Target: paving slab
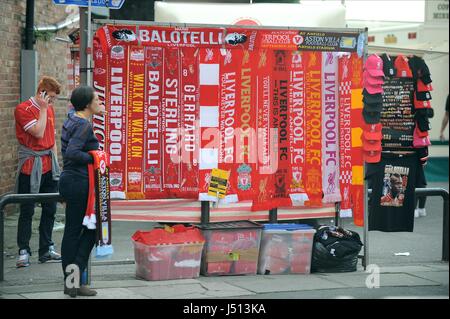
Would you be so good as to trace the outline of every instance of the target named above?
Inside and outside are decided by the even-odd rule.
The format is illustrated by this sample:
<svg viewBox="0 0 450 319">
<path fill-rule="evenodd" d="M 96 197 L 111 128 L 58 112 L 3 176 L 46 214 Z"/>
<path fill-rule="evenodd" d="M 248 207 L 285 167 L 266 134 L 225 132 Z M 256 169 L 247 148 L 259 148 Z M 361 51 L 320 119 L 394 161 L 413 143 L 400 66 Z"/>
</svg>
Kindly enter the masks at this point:
<svg viewBox="0 0 450 319">
<path fill-rule="evenodd" d="M 306 290 L 329 289 L 341 288 L 342 285 L 318 276 L 310 275 L 291 275 L 283 276 L 273 275 L 271 276 L 238 277 L 231 277 L 224 279 L 225 282 L 232 285 L 237 286 L 255 293 L 277 292 Z"/>
<path fill-rule="evenodd" d="M 449 266 L 448 261 L 447 263 L 437 264 L 429 264 L 428 266 L 431 268 L 441 271 L 447 271 L 448 273 L 449 269 Z"/>
<path fill-rule="evenodd" d="M 133 279 L 129 280 L 92 280 L 91 286 L 97 288 L 130 287 L 152 287 L 172 285 L 176 285 L 195 284 L 200 283 L 195 279 L 182 279 L 170 280 L 152 281 L 148 281 L 141 279 Z"/>
<path fill-rule="evenodd" d="M 187 284 L 183 285 L 170 285 L 162 286 L 131 288 L 127 289 L 134 293 L 142 295 L 148 298 L 155 299 L 170 299 L 187 298 L 191 298 L 195 295 L 203 294 L 207 290 L 199 284 Z"/>
<path fill-rule="evenodd" d="M 442 285 L 449 285 L 449 273 L 444 271 L 434 271 L 432 272 L 418 272 L 410 273 L 410 275 L 429 280 Z"/>
<path fill-rule="evenodd" d="M 26 298 L 18 294 L 9 294 L 1 295 L 0 293 L 0 299 L 26 299 Z"/>
<path fill-rule="evenodd" d="M 13 285 L 9 286 L 0 286 L 0 293 L 8 294 L 12 294 L 35 293 L 44 292 L 61 291 L 63 288 L 63 284 L 49 283 L 50 284 L 45 284 L 21 285 L 17 286 Z"/>
<path fill-rule="evenodd" d="M 62 291 L 56 292 L 33 293 L 31 294 L 23 294 L 21 295 L 27 299 L 146 299 L 146 297 L 137 293 L 133 292 L 128 289 L 124 288 L 110 288 L 106 289 L 97 289 L 98 295 L 91 297 L 87 297 L 77 296 L 76 298 L 72 298 L 68 295 L 64 295 Z"/>
<path fill-rule="evenodd" d="M 380 273 L 380 287 L 395 287 L 430 286 L 440 285 L 433 281 L 425 279 L 419 278 L 415 276 L 408 274 L 401 273 L 391 274 L 386 274 Z M 330 277 L 329 279 L 339 284 L 341 288 L 347 287 L 360 288 L 367 287 L 366 281 L 368 280 L 368 274 L 364 275 L 358 275 L 352 276 L 346 276 L 345 278 L 342 276 L 336 276 L 332 278 Z"/>
</svg>

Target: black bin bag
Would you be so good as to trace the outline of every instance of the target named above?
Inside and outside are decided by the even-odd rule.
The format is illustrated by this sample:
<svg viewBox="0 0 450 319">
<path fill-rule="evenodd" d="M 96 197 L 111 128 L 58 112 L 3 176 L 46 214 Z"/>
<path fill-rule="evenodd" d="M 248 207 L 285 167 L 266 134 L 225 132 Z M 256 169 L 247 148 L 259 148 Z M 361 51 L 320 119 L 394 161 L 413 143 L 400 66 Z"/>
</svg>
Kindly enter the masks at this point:
<svg viewBox="0 0 450 319">
<path fill-rule="evenodd" d="M 311 272 L 331 273 L 348 272 L 352 272 L 357 270 L 358 255 L 363 245 L 361 241 L 358 233 L 347 230 L 341 227 L 329 226 L 319 226 L 314 237 L 313 252 L 311 264 Z"/>
</svg>

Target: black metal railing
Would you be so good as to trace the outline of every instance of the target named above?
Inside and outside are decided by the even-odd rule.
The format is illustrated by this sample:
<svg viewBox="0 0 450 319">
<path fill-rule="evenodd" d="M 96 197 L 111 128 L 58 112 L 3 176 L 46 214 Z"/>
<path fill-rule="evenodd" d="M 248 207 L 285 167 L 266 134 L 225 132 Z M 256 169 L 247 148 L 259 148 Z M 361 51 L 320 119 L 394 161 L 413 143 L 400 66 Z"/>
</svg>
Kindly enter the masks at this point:
<svg viewBox="0 0 450 319">
<path fill-rule="evenodd" d="M 59 193 L 47 193 L 45 194 L 6 194 L 0 198 L 0 281 L 4 281 L 4 208 L 9 204 L 20 204 L 27 203 L 64 201 Z M 448 236 L 449 224 L 449 193 L 447 190 L 440 188 L 418 188 L 415 191 L 417 197 L 441 196 L 443 199 L 443 220 L 442 255 L 442 261 L 449 261 L 449 240 Z M 201 211 L 201 223 L 209 223 L 209 202 L 202 202 Z M 277 210 L 270 210 L 269 217 L 270 222 L 277 222 Z M 372 192 L 369 189 L 369 194 Z"/>
<path fill-rule="evenodd" d="M 442 197 L 443 201 L 443 220 L 442 243 L 442 261 L 449 262 L 449 193 L 446 189 L 440 188 L 415 188 L 415 194 L 417 198 L 426 197 L 438 196 Z M 366 267 L 367 265 L 366 260 L 366 256 L 360 255 L 359 257 L 363 259 L 363 266 Z M 373 190 L 368 189 L 368 196 L 370 196 Z M 368 228 L 368 225 L 363 226 Z M 366 240 L 366 238 L 363 239 Z"/>
<path fill-rule="evenodd" d="M 59 193 L 46 193 L 44 194 L 6 194 L 0 198 L 0 281 L 4 281 L 4 209 L 6 205 L 15 203 L 18 204 L 42 202 L 48 202 L 63 201 L 63 200 Z"/>
</svg>

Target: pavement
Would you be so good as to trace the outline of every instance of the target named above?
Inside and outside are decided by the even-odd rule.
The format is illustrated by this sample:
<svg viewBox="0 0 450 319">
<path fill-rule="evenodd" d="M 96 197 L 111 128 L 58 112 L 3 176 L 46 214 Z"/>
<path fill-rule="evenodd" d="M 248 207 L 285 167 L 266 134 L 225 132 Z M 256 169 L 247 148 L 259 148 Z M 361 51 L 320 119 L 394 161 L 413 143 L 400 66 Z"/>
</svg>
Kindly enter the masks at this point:
<svg viewBox="0 0 450 319">
<path fill-rule="evenodd" d="M 369 240 L 370 246 L 369 258 L 370 265 L 365 272 L 359 262 L 357 272 L 295 275 L 261 275 L 201 277 L 192 279 L 157 281 L 147 281 L 136 278 L 133 247 L 130 238 L 136 230 L 147 230 L 155 227 L 154 223 L 144 222 L 113 222 L 113 244 L 116 251 L 110 260 L 92 260 L 91 287 L 99 291 L 96 297 L 77 297 L 77 299 L 176 299 L 180 300 L 203 299 L 339 299 L 409 298 L 428 298 L 449 299 L 449 269 L 448 262 L 441 262 L 442 242 L 442 199 L 437 197 L 428 198 L 426 208 L 429 216 L 416 219 L 413 233 L 385 233 L 374 231 L 370 232 Z M 27 268 L 15 269 L 17 250 L 15 246 L 17 219 L 16 213 L 7 217 L 5 223 L 5 280 L 0 283 L 0 299 L 71 299 L 62 293 L 63 285 L 61 263 L 52 263 L 38 264 L 37 255 L 39 209 L 36 210 L 34 228 L 31 242 L 33 255 L 31 259 L 32 265 Z M 63 230 L 64 216 L 62 207 L 58 207 L 57 222 L 54 232 L 54 242 L 60 247 Z M 350 219 L 342 219 L 341 224 L 346 228 L 358 231 L 362 236 L 362 228 L 355 226 Z M 448 189 L 448 183 L 429 183 L 429 187 L 440 187 Z M 400 252 L 408 252 L 410 256 L 396 256 Z M 320 223 L 332 223 L 332 220 L 324 220 Z"/>
</svg>

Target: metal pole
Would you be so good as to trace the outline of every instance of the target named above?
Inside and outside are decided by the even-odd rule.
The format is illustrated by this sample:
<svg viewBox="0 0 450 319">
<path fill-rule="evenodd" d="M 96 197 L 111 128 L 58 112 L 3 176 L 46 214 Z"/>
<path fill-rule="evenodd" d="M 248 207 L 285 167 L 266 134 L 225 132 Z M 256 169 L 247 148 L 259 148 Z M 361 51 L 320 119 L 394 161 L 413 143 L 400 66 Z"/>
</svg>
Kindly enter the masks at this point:
<svg viewBox="0 0 450 319">
<path fill-rule="evenodd" d="M 80 21 L 80 85 L 87 85 L 88 81 L 87 74 L 89 71 L 87 67 L 88 63 L 87 60 L 88 58 L 86 54 L 87 49 L 88 45 L 87 33 L 88 25 L 87 17 L 88 15 L 87 8 L 83 7 L 79 7 Z"/>
<path fill-rule="evenodd" d="M 201 201 L 201 224 L 208 224 L 210 221 L 210 202 L 208 201 Z"/>
<path fill-rule="evenodd" d="M 0 282 L 4 280 L 4 211 L 3 207 L 0 207 Z"/>
<path fill-rule="evenodd" d="M 28 50 L 33 50 L 34 44 L 34 10 L 35 4 L 34 0 L 27 0 L 26 5 L 26 22 L 25 43 L 25 49 Z"/>
<path fill-rule="evenodd" d="M 91 76 L 91 11 L 92 13 L 91 6 L 91 0 L 88 0 L 88 13 L 87 32 L 87 36 L 86 57 L 86 64 L 87 68 L 86 79 L 86 83 L 89 87 L 90 86 L 92 85 Z"/>
<path fill-rule="evenodd" d="M 443 206 L 443 230 L 442 249 L 442 261 L 444 261 L 448 262 L 449 260 L 449 203 L 448 192 L 446 198 L 443 196 L 444 201 Z"/>
<path fill-rule="evenodd" d="M 366 181 L 365 182 L 365 178 L 363 182 L 364 186 L 364 212 L 363 223 L 364 223 L 363 227 L 364 231 L 363 230 L 364 236 L 363 234 L 364 240 L 364 255 L 362 261 L 362 265 L 365 271 L 369 262 L 369 234 L 368 227 L 369 221 L 368 198 L 368 189 Z M 364 35 L 365 35 L 365 39 L 363 55 L 363 61 L 365 62 L 368 56 L 368 28 L 365 28 Z M 366 169 L 366 165 L 363 163 L 363 178 L 365 175 Z"/>
<path fill-rule="evenodd" d="M 272 208 L 274 209 L 269 210 L 269 222 L 271 223 L 275 223 L 279 222 L 277 220 L 277 208 Z"/>
<path fill-rule="evenodd" d="M 341 226 L 340 223 L 340 202 L 336 202 L 338 203 L 335 203 L 335 225 L 336 227 Z"/>
<path fill-rule="evenodd" d="M 369 262 L 369 230 L 368 232 L 369 217 L 368 196 L 369 196 L 368 187 L 366 183 L 364 183 L 364 219 L 363 224 L 364 222 L 363 229 L 364 229 L 363 233 L 364 241 L 363 239 L 364 245 L 364 253 L 362 261 L 362 264 L 364 268 L 365 271 Z"/>
</svg>

